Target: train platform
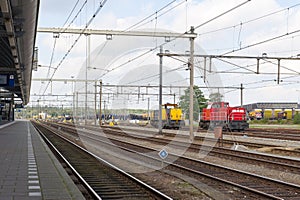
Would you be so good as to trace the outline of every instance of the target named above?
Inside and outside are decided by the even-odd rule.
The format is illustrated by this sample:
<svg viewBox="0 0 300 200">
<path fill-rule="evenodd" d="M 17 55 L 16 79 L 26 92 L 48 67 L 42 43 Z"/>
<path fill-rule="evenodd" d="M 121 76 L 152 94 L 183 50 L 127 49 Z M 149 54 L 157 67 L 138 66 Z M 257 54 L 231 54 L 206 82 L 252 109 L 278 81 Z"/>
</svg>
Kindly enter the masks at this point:
<svg viewBox="0 0 300 200">
<path fill-rule="evenodd" d="M 79 190 L 50 150 L 46 145 L 40 136 L 29 121 L 13 121 L 13 122 L 0 123 L 0 199 L 20 199 L 24 200 L 47 199 L 85 199 Z"/>
</svg>

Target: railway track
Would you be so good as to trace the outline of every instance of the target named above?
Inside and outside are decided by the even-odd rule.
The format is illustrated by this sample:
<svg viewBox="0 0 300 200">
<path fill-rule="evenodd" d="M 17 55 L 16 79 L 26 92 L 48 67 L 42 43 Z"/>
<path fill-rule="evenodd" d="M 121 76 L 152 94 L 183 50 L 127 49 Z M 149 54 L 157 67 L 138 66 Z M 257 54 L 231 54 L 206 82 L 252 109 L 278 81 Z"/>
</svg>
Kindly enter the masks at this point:
<svg viewBox="0 0 300 200">
<path fill-rule="evenodd" d="M 164 161 L 167 166 L 164 170 L 176 171 L 191 176 L 195 178 L 196 176 L 198 181 L 203 181 L 203 177 L 205 177 L 205 183 L 214 184 L 216 188 L 223 187 L 219 185 L 225 185 L 223 184 L 231 185 L 231 187 L 237 187 L 240 192 L 234 194 L 234 198 L 242 199 L 243 197 L 247 197 L 247 199 L 263 198 L 270 199 L 296 199 L 299 194 L 300 188 L 298 185 L 296 185 L 260 176 L 247 173 L 241 171 L 223 167 L 208 163 L 173 154 L 169 154 L 168 159 L 173 160 L 177 160 L 174 162 Z M 138 155 L 143 156 L 143 152 L 155 151 L 157 150 L 151 148 L 143 147 L 133 144 L 115 139 L 110 138 L 110 142 L 111 141 L 120 148 L 123 148 L 124 150 L 133 152 Z M 149 158 L 147 159 L 152 159 L 151 163 L 157 162 L 156 165 L 161 165 L 161 161 L 155 157 Z M 234 190 L 226 188 L 226 190 L 221 192 L 224 194 L 229 195 L 226 191 L 231 191 L 235 191 Z M 101 139 L 92 138 L 95 140 L 101 141 Z M 143 157 L 139 158 L 139 160 L 146 159 Z M 216 186 L 216 180 L 220 181 Z M 174 159 L 171 157 L 178 157 L 178 159 Z M 91 137 L 86 135 L 83 137 Z M 213 180 L 206 180 L 211 179 Z"/>
<path fill-rule="evenodd" d="M 175 150 L 180 148 L 184 149 L 188 152 L 192 152 L 197 153 L 201 152 L 210 156 L 214 156 L 222 158 L 225 158 L 238 161 L 238 162 L 256 164 L 268 168 L 275 169 L 287 172 L 300 174 L 300 160 L 296 160 L 291 158 L 285 157 L 279 156 L 281 157 L 271 155 L 248 151 L 238 151 L 230 149 L 218 147 L 214 147 L 208 146 L 201 144 L 193 143 L 191 144 L 186 142 L 180 141 L 176 141 L 171 137 L 166 136 L 158 138 L 154 137 L 147 137 L 147 141 L 155 144 L 159 144 L 162 146 L 168 145 L 173 147 Z M 115 137 L 117 133 L 119 136 L 124 138 L 124 136 L 129 137 L 138 141 L 143 141 L 144 139 L 140 137 L 142 133 L 136 133 L 124 134 L 124 132 L 115 130 L 113 131 L 106 129 L 105 133 Z"/>
<path fill-rule="evenodd" d="M 181 148 L 188 152 L 198 153 L 200 152 L 206 155 L 229 159 L 244 163 L 255 164 L 267 168 L 280 170 L 286 172 L 300 174 L 300 160 L 293 159 L 288 157 L 276 156 L 268 154 L 264 154 L 252 151 L 238 151 L 226 148 L 218 147 L 215 146 L 213 147 L 198 143 L 190 143 L 178 140 L 174 140 L 173 134 L 172 136 L 166 136 L 157 138 L 155 137 L 147 137 L 147 142 L 154 144 L 158 144 L 162 146 L 167 145 L 171 146 L 175 149 Z M 121 130 L 113 129 L 109 128 L 103 129 L 107 137 L 109 133 L 110 139 L 118 136 L 122 138 L 128 137 L 137 141 L 136 143 L 143 142 L 145 138 L 141 138 L 141 132 L 130 132 L 130 134 L 126 133 Z M 87 129 L 97 131 L 99 130 L 99 128 L 91 127 L 86 127 Z M 69 129 L 67 128 L 68 131 L 73 131 L 73 128 Z M 63 124 L 59 124 L 60 126 L 64 126 Z"/>
<path fill-rule="evenodd" d="M 244 145 L 251 148 L 272 147 L 274 147 L 274 145 L 263 144 L 261 143 L 249 142 L 239 141 L 238 143 L 242 145 Z M 104 127 L 117 130 L 135 131 L 141 131 L 141 130 L 136 128 L 125 126 L 127 127 L 119 126 L 102 126 L 104 129 Z M 175 133 L 169 132 L 165 130 L 163 132 L 163 136 L 174 137 L 185 139 L 189 139 L 189 138 L 188 134 L 184 135 L 183 134 L 179 135 Z M 216 139 L 203 136 L 200 136 L 196 135 L 194 139 L 196 141 L 203 142 L 205 139 L 205 141 L 215 143 L 215 140 Z M 236 141 L 231 140 L 223 139 L 223 145 L 226 147 L 230 147 L 236 143 Z M 144 129 L 142 130 L 144 134 L 152 135 L 156 135 L 157 134 L 157 130 L 149 129 Z M 87 128 L 92 130 L 96 130 L 100 127 L 91 126 L 88 126 L 76 125 L 77 128 Z M 65 124 L 68 126 L 73 126 L 75 125 L 69 124 Z"/>
<path fill-rule="evenodd" d="M 169 153 L 168 158 L 164 162 L 167 166 L 165 170 L 177 171 L 177 172 L 186 174 L 187 175 L 191 174 L 192 177 L 197 177 L 197 180 L 202 180 L 202 177 L 210 178 L 215 181 L 217 180 L 223 183 L 229 184 L 235 187 L 239 187 L 239 190 L 245 190 L 240 194 L 234 194 L 235 198 L 240 198 L 247 197 L 247 199 L 258 198 L 254 195 L 258 195 L 260 199 L 261 198 L 282 199 L 297 199 L 300 193 L 300 186 L 298 185 L 276 180 L 270 178 L 249 173 L 239 170 L 237 170 L 199 160 L 192 159 L 187 157 L 181 156 L 175 154 Z M 135 144 L 125 143 L 122 141 L 112 139 L 114 144 L 115 144 L 127 151 L 130 151 L 134 153 L 145 153 L 158 151 L 154 149 L 148 147 L 140 146 Z M 146 156 L 149 158 L 154 160 L 150 162 L 156 161 L 158 166 L 161 164 L 161 160 L 156 157 Z M 221 190 L 222 193 L 226 194 L 228 191 Z M 206 181 L 204 182 L 212 184 L 211 181 Z M 246 191 L 250 192 L 252 193 L 248 195 Z"/>
<path fill-rule="evenodd" d="M 282 133 L 297 134 L 295 135 L 299 134 L 299 129 L 295 128 L 277 128 L 279 127 L 275 128 L 272 127 L 268 128 L 250 128 L 247 130 L 251 131 L 255 132 L 255 131 L 259 132 L 263 132 L 278 133 Z"/>
<path fill-rule="evenodd" d="M 51 146 L 57 150 L 56 154 L 60 154 L 73 171 L 79 178 L 93 197 L 97 199 L 123 199 L 121 198 L 130 199 L 171 199 L 171 198 L 162 193 L 116 167 L 88 152 L 87 151 L 71 142 L 64 139 L 56 134 L 51 130 L 47 128 L 43 125 L 38 123 L 33 123 L 36 128 L 47 140 L 47 142 L 52 144 Z"/>
<path fill-rule="evenodd" d="M 234 132 L 228 133 L 230 132 L 224 132 L 225 135 L 229 135 L 229 134 L 238 136 L 242 136 L 246 135 L 252 137 L 265 138 L 274 139 L 287 140 L 296 141 L 300 141 L 300 130 L 290 129 L 263 129 L 251 128 L 243 133 L 239 132 Z"/>
<path fill-rule="evenodd" d="M 277 139 L 283 140 L 300 141 L 300 130 L 298 129 L 278 128 L 250 128 L 245 131 L 241 132 L 233 132 L 223 131 L 223 134 L 226 135 L 245 136 L 256 137 L 260 138 Z M 123 124 L 121 128 L 126 127 L 125 129 L 131 129 L 129 124 Z M 197 132 L 208 132 L 206 131 L 208 130 L 199 128 Z M 184 131 L 186 131 L 190 130 L 186 127 L 184 127 L 180 129 Z M 249 143 L 247 144 L 254 147 L 258 147 L 258 145 Z M 225 144 L 230 143 L 230 142 L 225 141 L 224 140 Z M 150 130 L 149 130 L 149 132 L 154 132 Z M 166 132 L 165 132 L 167 134 L 171 134 Z M 201 136 L 200 139 L 202 139 Z M 113 128 L 115 127 L 110 127 Z"/>
<path fill-rule="evenodd" d="M 230 135 L 234 137 L 231 139 L 223 139 L 221 145 L 225 147 L 231 148 L 233 146 L 237 144 L 239 145 L 243 145 L 249 148 L 250 149 L 269 148 L 273 148 L 272 152 L 271 153 L 277 154 L 285 156 L 289 156 L 300 157 L 300 150 L 296 149 L 283 148 L 286 147 L 283 143 L 282 146 L 280 146 L 272 144 L 267 144 L 263 141 L 253 142 L 237 140 L 235 140 L 234 135 Z M 195 142 L 198 142 L 199 145 L 203 145 L 204 141 L 207 143 L 216 143 L 216 139 L 215 138 L 211 138 L 209 137 L 196 135 L 195 138 Z M 186 135 L 180 134 L 179 135 L 171 132 L 166 131 L 162 134 L 166 137 L 174 138 L 176 135 L 176 138 L 181 138 L 188 141 L 189 137 L 186 133 Z M 112 129 L 119 130 L 121 129 L 126 131 L 135 132 L 140 131 L 142 130 L 130 127 L 121 127 L 117 126 L 115 127 L 103 126 L 103 128 L 106 127 Z M 150 129 L 143 129 L 143 134 L 153 135 L 157 135 L 157 131 L 154 131 Z M 84 127 L 92 130 L 96 130 L 100 127 L 90 126 L 89 126 Z M 80 128 L 85 128 L 82 126 L 78 126 L 78 125 L 75 127 Z M 244 134 L 240 133 L 240 136 L 247 136 Z"/>
</svg>

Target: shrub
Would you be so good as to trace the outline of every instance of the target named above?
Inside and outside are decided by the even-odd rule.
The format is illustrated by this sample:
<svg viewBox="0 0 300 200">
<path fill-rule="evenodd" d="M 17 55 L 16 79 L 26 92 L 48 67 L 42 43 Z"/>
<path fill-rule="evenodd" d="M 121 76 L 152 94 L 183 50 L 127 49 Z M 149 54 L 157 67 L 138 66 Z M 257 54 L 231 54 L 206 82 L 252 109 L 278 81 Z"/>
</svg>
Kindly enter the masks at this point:
<svg viewBox="0 0 300 200">
<path fill-rule="evenodd" d="M 259 120 L 261 124 L 268 124 L 269 120 L 264 118 L 264 119 Z"/>
<path fill-rule="evenodd" d="M 293 122 L 295 124 L 300 124 L 300 114 L 296 114 L 294 117 Z"/>
</svg>

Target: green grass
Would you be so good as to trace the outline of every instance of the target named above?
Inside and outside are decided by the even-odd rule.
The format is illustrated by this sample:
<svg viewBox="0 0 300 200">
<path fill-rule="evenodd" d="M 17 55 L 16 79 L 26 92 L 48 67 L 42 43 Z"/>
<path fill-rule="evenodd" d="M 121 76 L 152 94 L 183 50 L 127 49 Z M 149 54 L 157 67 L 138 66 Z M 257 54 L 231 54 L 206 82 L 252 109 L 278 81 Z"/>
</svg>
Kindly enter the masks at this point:
<svg viewBox="0 0 300 200">
<path fill-rule="evenodd" d="M 300 125 L 298 124 L 261 124 L 251 123 L 250 126 L 250 128 L 285 128 L 300 129 Z"/>
<path fill-rule="evenodd" d="M 265 119 L 257 120 L 253 120 L 249 122 L 250 128 L 287 128 L 300 129 L 300 115 L 298 114 L 297 113 L 294 117 L 294 119 L 283 119 L 271 120 Z"/>
</svg>

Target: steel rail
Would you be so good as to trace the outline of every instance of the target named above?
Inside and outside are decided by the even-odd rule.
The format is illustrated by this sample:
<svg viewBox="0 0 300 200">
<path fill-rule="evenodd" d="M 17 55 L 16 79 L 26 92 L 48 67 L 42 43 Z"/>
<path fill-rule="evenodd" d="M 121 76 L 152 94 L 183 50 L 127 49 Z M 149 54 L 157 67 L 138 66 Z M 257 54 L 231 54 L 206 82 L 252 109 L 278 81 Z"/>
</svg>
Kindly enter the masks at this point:
<svg viewBox="0 0 300 200">
<path fill-rule="evenodd" d="M 214 164 L 208 163 L 201 161 L 202 165 L 204 163 L 212 166 L 228 170 L 233 171 L 236 173 L 240 173 L 244 174 L 248 176 L 254 177 L 258 179 L 262 179 L 278 184 L 287 185 L 290 187 L 296 187 L 300 190 L 300 186 L 293 184 L 280 181 L 266 177 L 251 174 L 243 171 L 230 169 L 230 168 L 219 166 Z M 224 182 L 244 189 L 253 192 L 266 196 L 273 199 L 282 199 L 281 197 L 277 197 L 271 194 L 268 194 L 264 192 L 262 192 L 252 188 L 248 188 L 247 186 L 241 185 L 237 183 L 231 182 L 233 181 L 224 180 Z M 147 151 L 156 151 L 155 149 L 142 146 L 126 142 L 126 146 L 131 145 L 141 149 L 147 149 Z M 145 156 L 140 151 L 132 150 L 132 148 L 128 148 L 121 146 L 117 146 L 127 151 L 131 151 L 139 154 L 143 156 Z M 190 166 L 196 165 L 196 163 L 200 163 L 200 161 L 199 160 L 195 160 L 185 157 L 181 157 L 177 160 L 189 160 L 194 162 L 195 163 Z M 115 139 L 110 138 L 111 142 L 113 139 L 115 146 L 116 144 L 117 143 L 124 143 L 124 141 L 120 141 Z M 161 161 L 156 158 L 148 155 L 146 156 L 158 161 Z M 164 162 L 170 165 L 174 166 L 174 163 L 168 162 Z M 173 156 L 177 156 L 179 155 L 172 154 L 168 154 Z M 84 135 L 84 137 L 88 137 L 90 136 Z M 102 140 L 98 140 L 99 142 L 103 142 Z M 186 170 L 190 169 L 191 168 L 186 168 Z M 94 138 L 90 138 L 94 140 L 96 139 Z M 201 173 L 202 172 L 196 171 L 197 172 Z M 81 137 L 83 136 L 82 134 Z"/>
<path fill-rule="evenodd" d="M 52 143 L 45 135 L 35 123 L 31 123 L 33 124 L 35 128 L 45 141 L 55 153 L 57 155 L 63 160 L 76 176 L 81 182 L 88 191 L 92 194 L 94 198 L 101 200 L 101 198 L 95 191 L 85 180 L 77 171 L 71 164 L 60 152 Z"/>
<path fill-rule="evenodd" d="M 122 174 L 135 182 L 139 185 L 140 185 L 159 197 L 159 198 L 163 199 L 172 200 L 172 198 L 168 196 L 151 186 L 140 180 L 128 173 L 112 164 L 96 155 L 80 146 L 66 138 L 62 136 L 58 133 L 57 132 L 53 132 L 54 130 L 47 127 L 43 126 L 45 128 L 61 138 L 65 141 L 75 146 L 82 151 L 92 156 L 98 160 L 111 168 L 116 171 Z M 97 194 L 87 182 L 82 178 L 87 184 L 94 192 L 93 193 Z M 75 170 L 73 166 L 72 169 L 74 169 Z M 101 197 L 97 196 L 101 199 Z M 35 122 L 34 125 L 36 126 Z"/>
<path fill-rule="evenodd" d="M 276 166 L 277 169 L 284 169 L 296 173 L 294 172 L 300 173 L 300 161 L 292 158 L 284 157 L 280 156 L 280 157 L 274 155 L 258 153 L 254 152 L 240 151 L 223 148 L 214 146 L 214 147 L 209 146 L 202 144 L 200 145 L 196 143 L 192 143 L 192 144 L 176 140 L 167 139 L 165 135 L 165 138 L 161 138 L 147 137 L 147 141 L 151 142 L 160 143 L 164 145 L 168 144 L 176 148 L 185 148 L 189 145 L 188 151 L 193 151 L 193 152 L 201 150 L 210 154 L 218 155 L 216 156 L 221 157 L 234 157 L 235 159 L 244 161 L 245 160 L 250 163 L 254 161 L 264 165 L 266 164 Z M 131 132 L 130 134 L 126 134 L 126 136 L 136 140 L 142 140 L 140 133 Z M 115 133 L 118 133 L 123 136 L 125 135 L 123 131 L 115 130 L 113 135 L 115 136 Z M 100 130 L 95 127 L 85 127 L 90 130 Z M 136 131 L 138 130 L 133 130 Z"/>
</svg>

